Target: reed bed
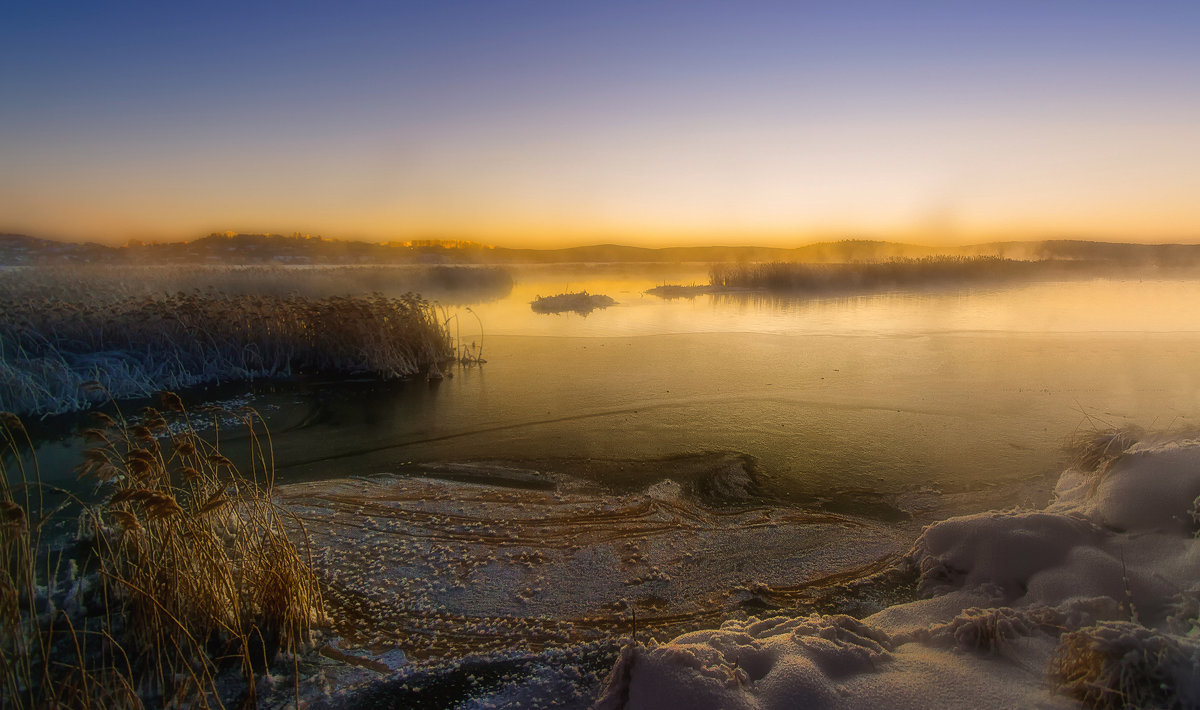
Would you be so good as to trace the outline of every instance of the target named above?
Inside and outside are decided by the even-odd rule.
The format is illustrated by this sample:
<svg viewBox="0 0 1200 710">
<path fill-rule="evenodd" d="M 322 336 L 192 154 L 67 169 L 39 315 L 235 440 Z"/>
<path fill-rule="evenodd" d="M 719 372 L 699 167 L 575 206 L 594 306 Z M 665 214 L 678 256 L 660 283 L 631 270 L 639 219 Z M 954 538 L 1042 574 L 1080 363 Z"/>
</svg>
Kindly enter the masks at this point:
<svg viewBox="0 0 1200 710">
<path fill-rule="evenodd" d="M 48 512 L 46 488 L 20 462 L 28 440 L 16 416 L 3 416 L 3 460 L 17 470 L 0 470 L 0 537 L 5 564 L 0 573 L 0 616 L 3 620 L 0 706 L 19 708 L 52 707 L 223 707 L 231 703 L 253 706 L 258 677 L 279 663 L 279 652 L 288 652 L 294 664 L 309 640 L 313 624 L 324 621 L 323 602 L 307 552 L 302 523 L 291 519 L 273 500 L 270 448 L 256 435 L 254 415 L 242 413 L 254 444 L 248 468 L 239 469 L 212 443 L 197 434 L 176 395 L 163 395 L 175 424 L 154 409 L 135 427 L 97 414 L 99 425 L 86 433 L 95 444 L 86 454 L 80 473 L 99 482 L 101 501 L 87 505 L 71 498 Z M 41 542 L 45 526 L 74 504 L 81 507 L 74 546 L 51 554 Z"/>
<path fill-rule="evenodd" d="M 59 282 L 43 293 L 37 288 L 0 288 L 0 409 L 23 414 L 52 414 L 86 409 L 105 398 L 149 397 L 155 391 L 228 381 L 290 376 L 305 372 L 372 375 L 390 379 L 410 376 L 454 356 L 449 331 L 430 303 L 411 293 L 395 298 L 379 296 L 230 295 L 210 290 L 157 295 L 123 293 L 119 283 L 92 290 Z M 89 392 L 82 384 L 97 381 L 103 389 Z"/>
<path fill-rule="evenodd" d="M 710 286 L 716 289 L 764 289 L 770 291 L 807 293 L 869 291 L 993 282 L 1016 279 L 1042 277 L 1052 273 L 1079 271 L 1070 264 L 1045 261 L 1022 261 L 989 256 L 935 256 L 919 258 L 897 258 L 886 261 L 820 264 L 788 262 L 713 265 L 710 270 Z"/>
</svg>

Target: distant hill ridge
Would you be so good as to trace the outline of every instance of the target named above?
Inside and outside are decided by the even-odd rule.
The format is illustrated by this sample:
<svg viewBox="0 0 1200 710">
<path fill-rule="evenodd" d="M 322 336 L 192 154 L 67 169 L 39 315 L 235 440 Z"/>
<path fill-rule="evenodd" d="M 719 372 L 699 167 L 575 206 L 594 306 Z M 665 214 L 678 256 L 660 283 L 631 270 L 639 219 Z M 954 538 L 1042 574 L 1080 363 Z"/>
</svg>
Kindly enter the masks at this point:
<svg viewBox="0 0 1200 710">
<path fill-rule="evenodd" d="M 1051 240 L 934 247 L 883 241 L 847 240 L 815 243 L 797 247 L 715 246 L 653 248 L 608 244 L 552 249 L 515 249 L 457 240 L 418 240 L 402 242 L 377 243 L 299 235 L 243 234 L 221 233 L 186 242 L 142 243 L 134 241 L 121 247 L 58 241 L 17 234 L 0 234 L 0 266 L 54 263 L 166 264 L 179 263 L 205 263 L 239 265 L 270 264 L 494 264 L 605 262 L 644 263 L 797 261 L 820 262 L 880 261 L 895 258 L 915 258 L 937 255 L 966 256 L 995 256 L 1019 259 L 1051 259 L 1169 265 L 1200 265 L 1200 244 L 1143 244 L 1072 240 Z"/>
</svg>

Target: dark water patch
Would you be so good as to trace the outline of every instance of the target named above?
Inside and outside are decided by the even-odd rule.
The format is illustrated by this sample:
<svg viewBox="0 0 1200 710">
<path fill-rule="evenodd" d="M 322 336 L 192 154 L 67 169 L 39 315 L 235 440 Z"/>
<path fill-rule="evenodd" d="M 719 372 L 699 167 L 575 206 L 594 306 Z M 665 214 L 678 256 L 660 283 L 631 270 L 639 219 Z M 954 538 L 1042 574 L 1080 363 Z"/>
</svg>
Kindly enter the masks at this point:
<svg viewBox="0 0 1200 710">
<path fill-rule="evenodd" d="M 416 476 L 441 480 L 529 490 L 554 490 L 562 478 L 554 474 L 528 468 L 518 468 L 507 462 L 481 462 L 401 464 L 395 472 L 399 475 Z"/>
<path fill-rule="evenodd" d="M 29 446 L 20 446 L 25 467 L 32 471 L 36 463 L 44 481 L 80 494 L 86 490 L 74 473 L 89 445 L 81 434 L 96 424 L 98 414 L 133 426 L 142 423 L 149 408 L 154 410 L 153 416 L 165 419 L 173 431 L 188 427 L 206 435 L 216 432 L 223 448 L 236 460 L 244 460 L 258 435 L 287 441 L 290 436 L 317 428 L 340 428 L 346 430 L 363 426 L 386 426 L 406 412 L 397 410 L 395 402 L 416 399 L 415 407 L 421 406 L 421 400 L 411 396 L 428 392 L 425 381 L 391 380 L 309 373 L 290 376 L 195 386 L 175 391 L 187 411 L 174 412 L 162 406 L 161 392 L 138 398 L 110 399 L 88 412 L 72 412 L 42 417 L 22 417 L 22 423 L 29 436 Z M 288 467 L 284 459 L 276 468 L 277 474 Z M 6 469 L 13 470 L 15 461 L 5 458 Z M 247 426 L 247 422 L 254 423 L 254 433 Z"/>
<path fill-rule="evenodd" d="M 486 702 L 491 697 L 502 707 L 506 691 L 523 700 L 525 707 L 588 708 L 599 693 L 620 651 L 620 643 L 612 640 L 558 648 L 538 653 L 512 653 L 489 656 L 472 655 L 449 662 L 403 669 L 389 676 L 341 693 L 312 707 L 324 710 L 346 710 L 361 708 L 368 710 L 443 710 L 473 700 Z"/>
<path fill-rule="evenodd" d="M 695 284 L 689 285 L 665 284 L 645 290 L 645 293 L 666 299 L 685 298 L 694 298 L 698 296 L 717 292 L 720 290 L 708 284 L 700 285 Z"/>
<path fill-rule="evenodd" d="M 694 501 L 713 508 L 770 501 L 755 458 L 742 452 L 715 451 L 709 452 L 637 459 L 570 458 L 566 457 L 460 462 L 403 463 L 396 466 L 394 473 L 469 483 L 540 490 L 560 489 L 575 492 L 586 490 L 624 495 L 644 492 L 665 481 L 674 481 Z"/>
<path fill-rule="evenodd" d="M 865 489 L 835 490 L 820 502 L 820 508 L 826 511 L 863 517 L 891 523 L 899 523 L 911 520 L 913 516 L 910 512 L 897 507 L 894 497 Z"/>
</svg>

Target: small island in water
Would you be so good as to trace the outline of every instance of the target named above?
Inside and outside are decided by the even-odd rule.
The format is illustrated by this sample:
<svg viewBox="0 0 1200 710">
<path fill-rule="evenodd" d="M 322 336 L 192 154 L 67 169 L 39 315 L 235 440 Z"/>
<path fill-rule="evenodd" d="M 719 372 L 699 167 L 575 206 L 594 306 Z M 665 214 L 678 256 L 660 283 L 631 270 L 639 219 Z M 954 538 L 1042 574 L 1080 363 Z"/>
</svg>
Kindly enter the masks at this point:
<svg viewBox="0 0 1200 710">
<path fill-rule="evenodd" d="M 590 294 L 586 291 L 570 293 L 565 293 L 552 296 L 538 296 L 531 303 L 531 307 L 534 312 L 557 314 L 567 312 L 574 312 L 585 316 L 595 310 L 603 309 L 616 304 L 615 300 L 607 295 L 597 294 Z"/>
</svg>

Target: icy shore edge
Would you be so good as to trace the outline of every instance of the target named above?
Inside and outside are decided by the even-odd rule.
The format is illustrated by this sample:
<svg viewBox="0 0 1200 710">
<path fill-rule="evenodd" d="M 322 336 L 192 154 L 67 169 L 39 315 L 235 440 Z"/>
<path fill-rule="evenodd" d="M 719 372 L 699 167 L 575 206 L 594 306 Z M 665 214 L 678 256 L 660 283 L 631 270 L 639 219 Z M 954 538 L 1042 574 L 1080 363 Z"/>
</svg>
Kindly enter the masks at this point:
<svg viewBox="0 0 1200 710">
<path fill-rule="evenodd" d="M 685 634 L 663 645 L 626 646 L 596 707 L 600 709 L 684 708 L 1027 707 L 1200 707 L 1200 549 L 1196 537 L 1200 484 L 1200 437 L 1182 436 L 1097 440 L 1092 453 L 1060 476 L 1053 502 L 1042 510 L 1012 509 L 952 518 L 927 526 L 907 559 L 920 570 L 922 599 L 890 607 L 864 619 L 823 615 L 728 621 L 719 628 Z"/>
</svg>

